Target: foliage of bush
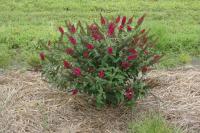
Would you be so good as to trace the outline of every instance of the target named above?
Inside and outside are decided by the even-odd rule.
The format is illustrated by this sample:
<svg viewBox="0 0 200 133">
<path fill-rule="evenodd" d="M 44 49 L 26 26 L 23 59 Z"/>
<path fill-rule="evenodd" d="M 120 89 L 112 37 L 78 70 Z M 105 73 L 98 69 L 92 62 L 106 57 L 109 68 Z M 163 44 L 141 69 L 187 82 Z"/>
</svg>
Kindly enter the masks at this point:
<svg viewBox="0 0 200 133">
<path fill-rule="evenodd" d="M 115 105 L 120 104 L 133 105 L 137 99 L 145 94 L 148 88 L 143 79 L 143 75 L 150 71 L 153 64 L 157 63 L 161 57 L 159 52 L 155 50 L 156 38 L 152 35 L 148 35 L 149 31 L 141 28 L 145 15 L 142 16 L 136 20 L 131 16 L 128 20 L 126 16 L 113 18 L 111 20 L 107 19 L 101 15 L 100 22 L 102 24 L 94 23 L 83 26 L 80 21 L 75 25 L 70 22 L 66 22 L 66 28 L 60 27 L 58 28 L 61 35 L 57 42 L 53 42 L 49 41 L 45 47 L 45 51 L 41 52 L 40 56 L 43 68 L 43 75 L 51 82 L 52 82 L 62 89 L 73 94 L 84 93 L 92 98 L 96 99 L 96 103 L 98 107 L 107 104 Z"/>
</svg>

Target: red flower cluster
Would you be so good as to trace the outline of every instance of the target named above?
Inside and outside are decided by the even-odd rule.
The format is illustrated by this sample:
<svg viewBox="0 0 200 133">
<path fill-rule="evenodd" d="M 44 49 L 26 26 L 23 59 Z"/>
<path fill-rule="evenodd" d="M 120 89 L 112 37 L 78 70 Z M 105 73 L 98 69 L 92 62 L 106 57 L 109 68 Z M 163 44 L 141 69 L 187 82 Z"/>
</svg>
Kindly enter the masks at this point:
<svg viewBox="0 0 200 133">
<path fill-rule="evenodd" d="M 130 17 L 128 21 L 127 24 L 131 24 L 133 20 L 133 16 L 131 18 Z"/>
<path fill-rule="evenodd" d="M 121 63 L 122 68 L 124 69 L 128 69 L 130 66 L 129 62 L 124 61 L 124 62 Z"/>
<path fill-rule="evenodd" d="M 130 61 L 136 59 L 138 56 L 138 52 L 134 49 L 129 49 L 128 51 L 132 54 L 128 56 L 127 59 Z"/>
<path fill-rule="evenodd" d="M 42 51 L 40 54 L 40 58 L 41 60 L 45 60 L 45 55 Z"/>
<path fill-rule="evenodd" d="M 144 20 L 145 14 L 143 16 L 138 19 L 137 24 L 138 26 L 141 25 Z"/>
<path fill-rule="evenodd" d="M 81 74 L 81 69 L 78 67 L 77 67 L 73 69 L 73 74 L 76 76 L 80 76 Z"/>
<path fill-rule="evenodd" d="M 90 50 L 94 49 L 94 45 L 92 44 L 87 44 L 86 46 L 88 50 Z"/>
<path fill-rule="evenodd" d="M 72 91 L 72 95 L 76 95 L 78 93 L 78 89 L 73 89 Z"/>
<path fill-rule="evenodd" d="M 121 25 L 125 25 L 126 21 L 126 16 L 123 16 L 122 20 Z"/>
<path fill-rule="evenodd" d="M 67 54 L 72 55 L 74 52 L 75 51 L 71 48 L 67 48 L 66 51 Z"/>
<path fill-rule="evenodd" d="M 132 28 L 129 24 L 127 27 L 127 31 L 131 31 L 132 29 Z"/>
<path fill-rule="evenodd" d="M 133 98 L 134 94 L 133 90 L 131 89 L 133 88 L 128 88 L 130 89 L 127 89 L 125 93 L 125 97 L 129 100 L 131 100 Z"/>
<path fill-rule="evenodd" d="M 103 78 L 105 75 L 104 71 L 102 69 L 101 72 L 100 70 L 98 74 L 99 78 Z"/>
<path fill-rule="evenodd" d="M 70 36 L 68 38 L 71 44 L 72 43 L 74 45 L 78 44 L 77 43 L 76 39 L 74 37 Z"/>
<path fill-rule="evenodd" d="M 89 56 L 89 52 L 88 51 L 84 51 L 83 53 L 83 57 L 86 58 L 90 57 Z"/>
<path fill-rule="evenodd" d="M 111 36 L 112 36 L 115 30 L 115 24 L 114 23 L 110 23 L 108 27 L 108 35 Z"/>
<path fill-rule="evenodd" d="M 113 48 L 112 47 L 108 47 L 107 50 L 108 54 L 110 54 L 110 56 L 113 52 Z"/>
<path fill-rule="evenodd" d="M 120 22 L 120 16 L 117 17 L 115 22 L 118 23 Z"/>
<path fill-rule="evenodd" d="M 103 37 L 100 33 L 98 28 L 96 24 L 91 24 L 89 27 L 91 34 L 92 38 L 96 41 L 99 41 L 103 39 Z"/>
<path fill-rule="evenodd" d="M 101 14 L 101 24 L 104 25 L 106 24 L 106 20 Z"/>
<path fill-rule="evenodd" d="M 59 30 L 62 36 L 64 34 L 64 30 L 63 27 L 59 27 Z"/>
<path fill-rule="evenodd" d="M 68 61 L 64 60 L 63 62 L 64 66 L 65 69 L 66 67 L 66 69 L 71 67 L 70 63 Z"/>
</svg>

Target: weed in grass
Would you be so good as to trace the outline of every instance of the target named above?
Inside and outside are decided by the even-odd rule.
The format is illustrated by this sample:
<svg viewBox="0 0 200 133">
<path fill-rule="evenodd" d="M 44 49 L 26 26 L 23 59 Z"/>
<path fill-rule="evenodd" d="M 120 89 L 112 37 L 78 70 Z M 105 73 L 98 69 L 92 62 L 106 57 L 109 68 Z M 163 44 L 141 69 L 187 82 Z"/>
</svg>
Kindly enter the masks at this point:
<svg viewBox="0 0 200 133">
<path fill-rule="evenodd" d="M 163 117 L 159 115 L 154 113 L 150 113 L 150 114 L 144 116 L 137 121 L 133 123 L 130 123 L 129 126 L 129 130 L 130 128 L 129 132 L 132 133 L 181 133 L 181 130 L 179 128 L 173 127 L 167 123 Z"/>
</svg>

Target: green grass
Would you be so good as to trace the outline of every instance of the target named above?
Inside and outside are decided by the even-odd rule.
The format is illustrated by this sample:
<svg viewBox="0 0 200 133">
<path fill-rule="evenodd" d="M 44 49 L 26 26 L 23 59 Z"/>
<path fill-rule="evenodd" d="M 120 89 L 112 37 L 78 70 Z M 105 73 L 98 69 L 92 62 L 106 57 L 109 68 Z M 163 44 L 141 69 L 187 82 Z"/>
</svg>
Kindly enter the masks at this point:
<svg viewBox="0 0 200 133">
<path fill-rule="evenodd" d="M 129 124 L 129 132 L 132 133 L 182 133 L 182 132 L 179 128 L 175 127 L 173 127 L 167 123 L 163 117 L 159 115 L 154 113 L 150 113 L 150 114 L 142 116 L 142 118 L 138 118 L 140 119 L 134 122 Z"/>
<path fill-rule="evenodd" d="M 25 53 L 29 52 L 35 55 L 39 49 L 39 45 L 43 45 L 50 39 L 54 39 L 58 36 L 57 27 L 64 24 L 65 20 L 69 19 L 75 22 L 78 20 L 87 21 L 98 20 L 100 11 L 104 15 L 110 17 L 117 14 L 130 16 L 133 15 L 136 17 L 140 16 L 144 13 L 149 13 L 144 24 L 144 27 L 150 27 L 153 33 L 156 33 L 160 38 L 158 48 L 162 51 L 166 53 L 166 56 L 161 63 L 161 66 L 168 67 L 175 66 L 182 63 L 188 62 L 190 57 L 200 55 L 200 39 L 199 35 L 200 31 L 200 0 L 132 0 L 72 0 L 6 0 L 0 0 L 0 6 L 1 10 L 0 15 L 0 67 L 8 65 L 27 61 L 27 55 Z M 30 58 L 29 63 L 30 65 L 30 60 L 34 59 Z M 14 52 L 15 56 L 12 56 Z M 35 57 L 34 60 L 36 62 Z"/>
</svg>

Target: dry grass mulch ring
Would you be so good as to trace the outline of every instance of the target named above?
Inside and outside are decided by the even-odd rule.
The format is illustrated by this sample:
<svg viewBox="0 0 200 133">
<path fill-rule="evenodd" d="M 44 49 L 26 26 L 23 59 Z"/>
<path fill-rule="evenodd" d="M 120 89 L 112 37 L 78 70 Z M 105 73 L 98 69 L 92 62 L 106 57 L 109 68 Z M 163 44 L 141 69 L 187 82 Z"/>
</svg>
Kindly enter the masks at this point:
<svg viewBox="0 0 200 133">
<path fill-rule="evenodd" d="M 10 71 L 0 75 L 0 132 L 8 133 L 11 132 L 32 132 L 37 133 L 46 132 L 55 132 L 59 133 L 74 132 L 104 132 L 111 133 L 109 132 L 122 133 L 127 132 L 127 123 L 131 121 L 137 113 L 136 112 L 143 112 L 154 109 L 159 110 L 167 120 L 182 127 L 187 131 L 200 132 L 200 69 L 191 68 L 186 70 L 166 71 L 152 71 L 148 77 L 157 85 L 150 91 L 161 100 L 159 100 L 150 94 L 143 100 L 138 101 L 138 104 L 134 115 L 131 110 L 125 107 L 120 107 L 114 108 L 108 107 L 101 110 L 98 110 L 86 101 L 84 96 L 70 96 L 63 92 L 52 89 L 48 84 L 41 80 L 40 73 L 30 72 Z"/>
</svg>

